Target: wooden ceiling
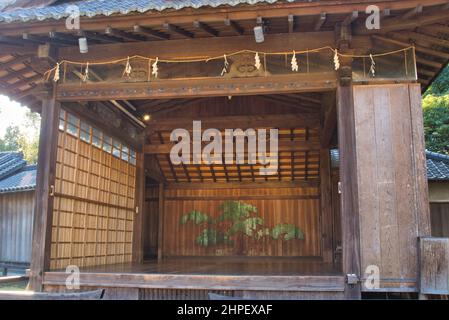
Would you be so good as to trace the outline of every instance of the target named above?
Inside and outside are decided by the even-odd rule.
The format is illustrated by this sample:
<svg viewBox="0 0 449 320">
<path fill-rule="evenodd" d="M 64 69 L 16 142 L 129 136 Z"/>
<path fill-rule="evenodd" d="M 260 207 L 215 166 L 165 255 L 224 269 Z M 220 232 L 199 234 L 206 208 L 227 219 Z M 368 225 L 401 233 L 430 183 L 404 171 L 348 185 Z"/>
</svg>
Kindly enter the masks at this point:
<svg viewBox="0 0 449 320">
<path fill-rule="evenodd" d="M 152 114 L 152 120 L 148 122 L 147 132 L 144 150 L 152 164 L 147 165 L 150 170 L 150 176 L 166 183 L 201 182 L 261 182 L 265 181 L 288 182 L 302 181 L 315 182 L 319 180 L 319 165 L 320 161 L 322 104 L 323 94 L 292 94 L 290 95 L 242 96 L 229 98 L 221 97 L 194 99 L 187 101 L 176 99 L 169 101 L 161 101 L 157 100 L 150 104 L 140 101 L 141 105 L 136 105 L 139 112 L 148 112 Z M 192 120 L 200 120 L 203 131 L 210 128 L 218 129 L 222 134 L 223 142 L 225 138 L 224 129 L 279 129 L 279 157 L 275 164 L 279 167 L 276 174 L 267 176 L 261 175 L 259 170 L 264 166 L 259 163 L 255 164 L 249 164 L 247 150 L 245 145 L 245 164 L 236 164 L 235 156 L 232 164 L 225 164 L 225 154 L 222 158 L 222 164 L 192 164 L 172 165 L 169 154 L 174 142 L 170 142 L 170 135 L 173 129 L 182 128 L 192 132 Z M 267 151 L 271 150 L 267 142 Z"/>
</svg>

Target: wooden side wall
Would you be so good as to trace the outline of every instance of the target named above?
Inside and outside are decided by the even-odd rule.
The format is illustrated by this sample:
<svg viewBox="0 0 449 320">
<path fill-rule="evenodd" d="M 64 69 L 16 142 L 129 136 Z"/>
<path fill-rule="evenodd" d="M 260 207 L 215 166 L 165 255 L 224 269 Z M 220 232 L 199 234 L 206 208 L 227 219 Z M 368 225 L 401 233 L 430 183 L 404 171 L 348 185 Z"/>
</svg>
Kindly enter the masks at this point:
<svg viewBox="0 0 449 320">
<path fill-rule="evenodd" d="M 78 137 L 60 129 L 58 143 L 54 209 L 53 220 L 51 254 L 51 269 L 64 268 L 68 265 L 87 266 L 130 262 L 132 258 L 133 223 L 135 211 L 135 166 L 112 155 L 95 146 L 80 139 L 78 129 Z"/>
<path fill-rule="evenodd" d="M 449 237 L 449 202 L 445 203 L 430 203 L 431 217 L 431 221 L 432 237 Z"/>
<path fill-rule="evenodd" d="M 35 203 L 35 191 L 28 191 L 26 192 L 20 192 L 0 194 L 0 262 L 13 263 L 30 263 L 31 255 L 31 251 L 33 222 Z"/>
<path fill-rule="evenodd" d="M 159 200 L 158 196 L 159 190 L 158 186 L 154 187 L 150 187 L 146 189 L 146 197 L 144 217 L 144 226 L 143 230 L 144 244 L 144 258 L 153 258 L 157 256 L 158 246 L 158 228 L 159 206 Z"/>
<path fill-rule="evenodd" d="M 356 133 L 357 166 L 360 222 L 361 264 L 362 279 L 367 267 L 372 264 L 380 268 L 381 287 L 380 291 L 416 291 L 418 272 L 418 237 L 430 235 L 430 224 L 427 194 L 427 181 L 425 173 L 425 159 L 419 85 L 396 84 L 398 85 L 382 85 L 354 86 L 354 106 Z"/>
<path fill-rule="evenodd" d="M 235 255 L 250 256 L 288 256 L 317 257 L 321 256 L 321 225 L 319 191 L 319 187 L 305 187 L 301 188 L 259 188 L 251 189 L 247 188 L 223 189 L 169 189 L 165 191 L 163 255 L 168 256 L 231 256 Z M 202 247 L 195 243 L 195 239 L 206 226 L 189 223 L 182 225 L 180 221 L 182 215 L 194 209 L 209 214 L 213 217 L 218 217 L 219 205 L 227 200 L 237 200 L 254 205 L 258 208 L 258 215 L 264 219 L 266 226 L 271 228 L 280 223 L 295 224 L 303 230 L 305 238 L 286 241 L 273 239 L 269 237 L 258 240 L 251 239 L 243 235 L 235 241 L 234 246 L 222 245 Z"/>
</svg>

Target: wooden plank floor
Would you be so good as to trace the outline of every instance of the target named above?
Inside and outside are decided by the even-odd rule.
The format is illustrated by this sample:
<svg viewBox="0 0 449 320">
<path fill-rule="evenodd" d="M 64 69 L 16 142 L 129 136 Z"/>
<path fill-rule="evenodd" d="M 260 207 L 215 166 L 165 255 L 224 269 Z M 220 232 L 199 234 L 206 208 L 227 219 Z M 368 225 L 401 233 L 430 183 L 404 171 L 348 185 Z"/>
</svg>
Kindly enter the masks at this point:
<svg viewBox="0 0 449 320">
<path fill-rule="evenodd" d="M 194 257 L 186 258 L 168 258 L 161 261 L 153 260 L 147 261 L 142 264 L 118 264 L 103 266 L 80 268 L 81 272 L 98 273 L 120 273 L 131 274 L 135 273 L 144 274 L 180 274 L 229 275 L 277 275 L 281 276 L 294 275 L 341 275 L 339 269 L 331 264 L 325 264 L 315 259 L 293 258 L 269 258 L 261 257 L 247 258 L 215 257 L 211 258 L 199 257 Z"/>
<path fill-rule="evenodd" d="M 81 268 L 80 282 L 81 286 L 94 287 L 112 287 L 174 289 L 242 290 L 308 291 L 327 291 L 332 292 L 344 290 L 344 277 L 340 270 L 328 264 L 324 264 L 318 261 L 294 258 L 172 258 L 159 262 L 155 260 L 146 262 L 142 264 L 118 264 L 105 266 Z M 44 285 L 64 285 L 67 275 L 64 270 L 45 272 Z"/>
</svg>

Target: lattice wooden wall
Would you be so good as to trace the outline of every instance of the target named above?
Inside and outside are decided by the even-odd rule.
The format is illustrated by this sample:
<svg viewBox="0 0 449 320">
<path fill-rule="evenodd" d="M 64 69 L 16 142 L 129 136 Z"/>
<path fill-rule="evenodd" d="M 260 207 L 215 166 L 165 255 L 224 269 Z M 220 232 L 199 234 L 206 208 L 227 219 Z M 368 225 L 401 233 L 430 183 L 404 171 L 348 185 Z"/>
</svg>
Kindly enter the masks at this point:
<svg viewBox="0 0 449 320">
<path fill-rule="evenodd" d="M 132 244 L 133 220 L 135 209 L 135 153 L 125 146 L 107 136 L 71 115 L 63 111 L 61 113 L 57 158 L 51 254 L 51 269 L 57 269 L 64 268 L 68 265 L 86 266 L 119 263 L 132 261 Z"/>
</svg>

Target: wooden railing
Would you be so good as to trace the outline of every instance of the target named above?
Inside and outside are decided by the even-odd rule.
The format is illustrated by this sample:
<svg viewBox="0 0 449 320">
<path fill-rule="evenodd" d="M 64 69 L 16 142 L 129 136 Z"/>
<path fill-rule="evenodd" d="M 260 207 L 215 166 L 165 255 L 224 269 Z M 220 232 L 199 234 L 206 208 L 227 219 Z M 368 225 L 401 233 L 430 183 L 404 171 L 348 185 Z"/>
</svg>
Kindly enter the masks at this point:
<svg viewBox="0 0 449 320">
<path fill-rule="evenodd" d="M 449 295 L 449 238 L 424 237 L 419 239 L 420 243 L 419 247 L 420 249 L 420 293 L 424 295 Z"/>
</svg>

